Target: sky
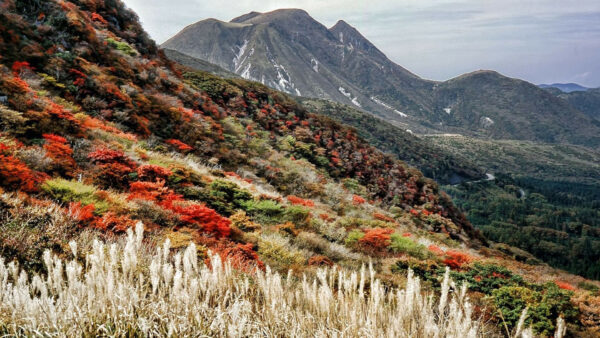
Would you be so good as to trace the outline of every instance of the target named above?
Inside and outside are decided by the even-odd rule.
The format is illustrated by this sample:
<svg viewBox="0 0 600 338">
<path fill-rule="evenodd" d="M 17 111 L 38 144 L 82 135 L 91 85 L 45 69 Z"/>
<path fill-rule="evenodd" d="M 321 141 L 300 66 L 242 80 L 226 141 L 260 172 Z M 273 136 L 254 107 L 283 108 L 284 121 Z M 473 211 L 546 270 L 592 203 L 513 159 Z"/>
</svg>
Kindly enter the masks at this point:
<svg viewBox="0 0 600 338">
<path fill-rule="evenodd" d="M 239 0 L 124 0 L 126 5 L 136 11 L 144 27 L 159 44 L 190 24 L 208 18 L 214 18 L 225 21 L 252 11 L 265 12 L 281 8 L 302 8 L 318 21 L 330 28 L 341 18 L 357 29 L 393 61 L 421 77 L 434 80 L 446 80 L 465 73 L 481 69 L 491 69 L 511 77 L 521 78 L 536 84 L 574 82 L 589 87 L 600 87 L 600 0 L 333 0 L 263 0 L 259 1 Z"/>
</svg>

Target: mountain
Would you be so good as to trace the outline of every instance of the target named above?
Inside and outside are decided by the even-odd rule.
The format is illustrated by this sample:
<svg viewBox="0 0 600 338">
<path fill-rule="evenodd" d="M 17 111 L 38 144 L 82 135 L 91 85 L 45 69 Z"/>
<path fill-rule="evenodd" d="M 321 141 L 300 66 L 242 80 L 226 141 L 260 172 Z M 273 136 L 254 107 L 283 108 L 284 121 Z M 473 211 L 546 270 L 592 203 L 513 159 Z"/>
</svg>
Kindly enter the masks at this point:
<svg viewBox="0 0 600 338">
<path fill-rule="evenodd" d="M 161 47 L 174 50 L 215 64 L 248 79 L 257 81 L 276 89 L 298 96 L 333 100 L 374 114 L 405 130 L 420 134 L 441 133 L 458 133 L 471 136 L 500 139 L 515 139 L 580 144 L 596 147 L 600 145 L 600 124 L 559 98 L 536 86 L 521 80 L 512 79 L 490 71 L 477 71 L 442 83 L 421 78 L 393 62 L 354 28 L 342 20 L 329 29 L 313 19 L 307 12 L 297 9 L 281 9 L 266 13 L 251 12 L 227 22 L 211 19 L 203 20 L 189 26 L 165 42 Z"/>
<path fill-rule="evenodd" d="M 552 84 L 543 84 L 537 85 L 541 88 L 556 88 L 563 92 L 568 93 L 578 91 L 586 91 L 591 88 L 584 87 L 578 84 L 574 83 L 554 83 Z"/>
<path fill-rule="evenodd" d="M 0 334 L 8 336 L 184 336 L 331 335 L 420 336 L 496 336 L 519 329 L 527 312 L 526 334 L 548 336 L 568 330 L 574 336 L 593 336 L 599 327 L 597 298 L 600 284 L 539 263 L 527 253 L 510 246 L 488 242 L 470 223 L 438 185 L 418 170 L 370 145 L 355 129 L 311 111 L 289 95 L 245 79 L 220 77 L 171 62 L 144 31 L 135 14 L 120 1 L 60 0 L 34 1 L 6 1 L 0 3 L 0 224 Z M 586 241 L 581 249 L 594 248 L 594 242 Z"/>
<path fill-rule="evenodd" d="M 240 78 L 240 76 L 232 72 L 226 70 L 216 65 L 206 61 L 186 55 L 177 51 L 168 49 L 164 49 L 165 56 L 171 60 L 180 64 L 183 64 L 194 69 L 203 71 L 225 78 Z"/>
<path fill-rule="evenodd" d="M 480 180 L 484 175 L 483 171 L 475 165 L 458 156 L 451 156 L 442 149 L 430 144 L 424 140 L 404 130 L 373 115 L 346 105 L 327 100 L 317 99 L 297 98 L 305 107 L 311 111 L 330 117 L 342 123 L 356 128 L 358 134 L 382 151 L 392 154 L 411 165 L 416 167 L 428 177 L 432 178 L 441 183 L 455 184 L 465 180 Z M 205 71 L 215 75 L 233 79 L 238 76 L 210 63 L 169 49 L 164 49 L 165 55 L 170 59 L 195 70 Z"/>
<path fill-rule="evenodd" d="M 560 98 L 568 102 L 572 106 L 589 116 L 597 120 L 600 120 L 600 88 L 590 89 L 583 91 L 563 92 L 555 88 L 549 88 L 548 91 Z"/>
</svg>

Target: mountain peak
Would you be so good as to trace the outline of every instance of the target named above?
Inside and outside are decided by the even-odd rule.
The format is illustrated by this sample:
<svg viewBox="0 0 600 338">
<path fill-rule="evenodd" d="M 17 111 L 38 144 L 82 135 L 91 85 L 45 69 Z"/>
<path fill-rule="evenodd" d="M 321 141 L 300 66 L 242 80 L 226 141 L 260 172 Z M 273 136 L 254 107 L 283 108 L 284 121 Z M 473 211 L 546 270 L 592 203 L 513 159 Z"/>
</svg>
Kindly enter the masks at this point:
<svg viewBox="0 0 600 338">
<path fill-rule="evenodd" d="M 278 9 L 270 12 L 262 13 L 254 11 L 235 18 L 230 22 L 239 23 L 245 23 L 256 24 L 265 23 L 284 20 L 285 21 L 293 21 L 309 19 L 314 20 L 305 10 L 294 8 L 288 8 L 284 9 Z"/>
</svg>

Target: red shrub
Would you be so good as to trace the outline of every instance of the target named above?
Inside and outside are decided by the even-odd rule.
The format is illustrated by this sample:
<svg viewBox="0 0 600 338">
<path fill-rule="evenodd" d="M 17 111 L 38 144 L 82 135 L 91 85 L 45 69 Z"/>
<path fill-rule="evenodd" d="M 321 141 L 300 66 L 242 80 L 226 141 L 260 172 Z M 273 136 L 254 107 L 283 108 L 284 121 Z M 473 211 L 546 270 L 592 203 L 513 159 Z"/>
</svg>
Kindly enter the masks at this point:
<svg viewBox="0 0 600 338">
<path fill-rule="evenodd" d="M 287 199 L 291 204 L 296 205 L 300 205 L 308 207 L 312 207 L 314 206 L 314 202 L 311 200 L 306 200 L 299 197 L 293 195 L 289 195 L 288 197 L 287 195 Z"/>
<path fill-rule="evenodd" d="M 12 66 L 12 70 L 14 75 L 17 76 L 21 73 L 22 70 L 33 70 L 33 69 L 27 61 L 15 61 Z"/>
<path fill-rule="evenodd" d="M 390 236 L 393 232 L 393 229 L 373 228 L 375 229 L 366 230 L 364 236 L 358 241 L 360 246 L 367 251 L 374 252 L 380 252 L 385 251 L 391 242 Z"/>
<path fill-rule="evenodd" d="M 142 180 L 148 181 L 152 181 L 165 180 L 173 174 L 170 170 L 157 165 L 143 165 L 137 168 L 138 178 Z"/>
<path fill-rule="evenodd" d="M 133 172 L 133 170 L 130 166 L 119 163 L 109 163 L 100 165 L 95 168 L 94 179 L 96 183 L 109 188 L 122 188 L 126 187 L 129 181 L 129 174 Z"/>
<path fill-rule="evenodd" d="M 470 262 L 474 259 L 471 256 L 465 253 L 458 251 L 453 250 L 449 250 L 445 253 L 446 257 L 443 262 L 448 266 L 453 269 L 459 269 L 463 266 L 462 265 Z"/>
<path fill-rule="evenodd" d="M 66 138 L 53 134 L 44 134 L 43 136 L 46 141 L 44 148 L 48 157 L 54 160 L 62 169 L 63 173 L 69 176 L 73 176 L 73 171 L 76 167 L 76 163 L 72 157 L 73 151 L 67 142 Z"/>
<path fill-rule="evenodd" d="M 360 196 L 356 195 L 353 195 L 353 204 L 356 205 L 364 204 L 366 202 L 365 199 Z"/>
<path fill-rule="evenodd" d="M 258 254 L 253 250 L 253 246 L 251 243 L 245 244 L 238 244 L 234 245 L 227 241 L 221 241 L 215 247 L 211 248 L 212 251 L 220 256 L 223 261 L 229 261 L 233 268 L 248 272 L 252 272 L 256 269 L 265 270 L 265 265 L 259 258 Z"/>
<path fill-rule="evenodd" d="M 238 175 L 238 174 L 234 172 L 227 171 L 222 173 L 225 174 L 223 175 L 230 177 L 234 177 L 240 179 L 242 178 Z"/>
<path fill-rule="evenodd" d="M 119 163 L 128 166 L 133 169 L 136 167 L 136 164 L 121 151 L 104 148 L 100 148 L 88 154 L 88 157 L 93 163 L 98 164 Z"/>
<path fill-rule="evenodd" d="M 441 248 L 433 244 L 432 244 L 428 246 L 428 250 L 434 254 L 438 256 L 443 256 L 445 253 Z"/>
<path fill-rule="evenodd" d="M 180 151 L 184 152 L 191 151 L 193 148 L 190 146 L 178 140 L 174 139 L 170 139 L 165 141 L 167 143 L 178 149 Z"/>
<path fill-rule="evenodd" d="M 96 21 L 106 25 L 107 24 L 108 24 L 106 20 L 99 14 L 94 12 L 94 13 L 91 14 L 91 19 L 94 21 Z"/>
<path fill-rule="evenodd" d="M 12 156 L 0 155 L 0 185 L 13 189 L 21 190 L 27 192 L 36 192 L 39 185 L 48 178 L 45 174 L 33 171 L 18 159 Z"/>
<path fill-rule="evenodd" d="M 202 205 L 196 204 L 184 205 L 186 206 L 174 205 L 171 209 L 179 215 L 182 222 L 198 226 L 205 232 L 213 234 L 219 237 L 228 237 L 231 231 L 230 226 L 231 223 L 229 219 L 221 216 L 214 210 Z"/>
<path fill-rule="evenodd" d="M 554 283 L 560 288 L 565 290 L 574 291 L 575 289 L 575 287 L 569 283 L 560 281 L 555 281 Z"/>
<path fill-rule="evenodd" d="M 396 221 L 392 218 L 380 213 L 374 213 L 373 216 L 376 220 L 379 220 L 387 222 L 394 222 Z"/>
<path fill-rule="evenodd" d="M 326 256 L 320 255 L 316 255 L 309 258 L 308 263 L 309 266 L 325 266 L 332 267 L 334 264 L 332 260 Z"/>
<path fill-rule="evenodd" d="M 94 227 L 100 230 L 107 231 L 111 231 L 117 233 L 124 232 L 128 229 L 135 226 L 136 221 L 132 219 L 125 215 L 117 215 L 112 212 L 108 212 L 99 218 L 97 218 L 93 224 Z"/>
<path fill-rule="evenodd" d="M 69 204 L 68 213 L 71 217 L 81 222 L 91 221 L 94 217 L 95 206 L 92 203 L 86 206 L 82 206 L 81 202 L 73 202 Z"/>
<path fill-rule="evenodd" d="M 334 218 L 331 218 L 328 214 L 322 213 L 324 214 L 319 214 L 319 218 L 320 218 L 324 221 L 330 221 Z"/>
<path fill-rule="evenodd" d="M 161 202 L 165 196 L 172 192 L 168 188 L 164 186 L 164 181 L 160 180 L 155 182 L 132 182 L 130 185 L 130 193 L 128 197 L 129 200 L 138 199 L 146 200 L 150 201 Z"/>
</svg>

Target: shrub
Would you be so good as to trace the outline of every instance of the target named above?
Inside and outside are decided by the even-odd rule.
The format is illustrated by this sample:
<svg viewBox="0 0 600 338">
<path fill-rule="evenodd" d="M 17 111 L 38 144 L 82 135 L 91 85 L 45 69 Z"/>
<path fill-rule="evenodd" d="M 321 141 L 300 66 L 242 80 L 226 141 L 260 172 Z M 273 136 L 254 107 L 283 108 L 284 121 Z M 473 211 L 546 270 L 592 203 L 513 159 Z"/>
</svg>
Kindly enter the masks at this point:
<svg viewBox="0 0 600 338">
<path fill-rule="evenodd" d="M 366 201 L 365 199 L 360 196 L 356 195 L 353 195 L 352 200 L 354 205 L 360 205 L 365 203 Z"/>
<path fill-rule="evenodd" d="M 182 152 L 187 152 L 192 150 L 194 149 L 190 146 L 178 140 L 174 139 L 169 139 L 165 141 L 168 144 L 172 146 L 176 149 Z"/>
<path fill-rule="evenodd" d="M 359 240 L 363 238 L 365 236 L 364 232 L 363 232 L 359 230 L 353 230 L 348 233 L 348 234 L 345 240 L 344 241 L 345 244 L 352 247 L 357 246 Z"/>
<path fill-rule="evenodd" d="M 391 242 L 389 247 L 392 252 L 397 253 L 405 253 L 411 256 L 421 259 L 426 259 L 430 257 L 430 253 L 429 253 L 424 245 L 416 243 L 410 239 L 406 237 L 401 236 L 398 234 L 393 234 L 390 236 Z"/>
<path fill-rule="evenodd" d="M 60 136 L 53 134 L 44 134 L 43 136 L 46 142 L 44 145 L 44 149 L 46 152 L 47 156 L 54 160 L 54 161 L 59 168 L 61 173 L 67 176 L 73 176 L 73 172 L 76 167 L 76 164 L 72 156 L 74 152 L 68 144 L 66 139 Z"/>
<path fill-rule="evenodd" d="M 448 266 L 453 269 L 460 269 L 463 265 L 464 264 L 468 263 L 474 259 L 469 255 L 465 253 L 458 251 L 453 250 L 449 250 L 445 253 L 446 257 L 443 262 Z"/>
<path fill-rule="evenodd" d="M 544 287 L 539 291 L 520 286 L 508 286 L 492 291 L 493 298 L 495 306 L 501 311 L 503 320 L 511 331 L 515 327 L 523 310 L 528 307 L 528 317 L 525 321 L 526 326 L 531 325 L 535 333 L 542 336 L 547 336 L 554 332 L 556 319 L 561 316 L 568 321 L 572 321 L 577 318 L 578 312 L 573 306 L 570 301 L 570 297 L 573 292 L 562 290 L 558 286 L 551 282 L 544 285 Z"/>
<path fill-rule="evenodd" d="M 572 291 L 576 289 L 575 288 L 572 284 L 566 282 L 560 281 L 555 281 L 555 284 L 560 288 L 564 290 Z"/>
<path fill-rule="evenodd" d="M 309 266 L 325 266 L 332 267 L 334 263 L 331 259 L 326 256 L 320 255 L 316 255 L 309 258 L 308 263 Z"/>
<path fill-rule="evenodd" d="M 277 234 L 273 233 L 274 234 L 264 235 L 259 239 L 259 254 L 265 259 L 283 269 L 287 269 L 294 265 L 300 265 L 304 264 L 306 260 L 302 252 L 300 251 L 291 244 L 288 239 Z"/>
<path fill-rule="evenodd" d="M 252 200 L 252 195 L 246 190 L 242 189 L 236 184 L 232 182 L 217 179 L 210 184 L 208 195 L 200 198 L 213 208 L 222 214 L 226 215 L 230 215 L 234 213 L 236 209 L 245 209 L 245 203 Z"/>
<path fill-rule="evenodd" d="M 78 202 L 85 206 L 93 204 L 95 209 L 94 212 L 97 216 L 105 212 L 109 209 L 109 203 L 98 195 L 95 187 L 76 181 L 71 181 L 60 178 L 54 178 L 56 179 L 47 180 L 41 187 L 43 191 L 53 198 L 65 203 Z"/>
<path fill-rule="evenodd" d="M 231 229 L 230 226 L 231 222 L 230 220 L 220 215 L 214 210 L 202 205 L 195 204 L 181 205 L 175 205 L 173 206 L 172 210 L 178 214 L 182 222 L 199 227 L 204 232 L 212 234 L 218 237 L 229 237 Z"/>
<path fill-rule="evenodd" d="M 380 253 L 386 250 L 391 243 L 391 239 L 390 234 L 392 234 L 394 230 L 390 229 L 376 228 L 374 229 L 366 230 L 364 236 L 358 240 L 359 246 L 364 250 L 368 252 Z"/>
<path fill-rule="evenodd" d="M 291 204 L 295 205 L 299 205 L 307 207 L 312 207 L 314 206 L 314 202 L 311 200 L 302 199 L 302 198 L 293 195 L 289 195 L 288 197 L 287 195 L 287 199 Z"/>
<path fill-rule="evenodd" d="M 48 178 L 44 173 L 35 172 L 28 168 L 25 164 L 15 157 L 0 154 L 0 184 L 4 187 L 21 190 L 25 192 L 34 192 L 38 191 L 38 186 Z"/>
<path fill-rule="evenodd" d="M 392 218 L 383 214 L 379 213 L 374 213 L 373 216 L 374 219 L 383 221 L 391 223 L 394 223 L 395 221 L 396 220 Z"/>
<path fill-rule="evenodd" d="M 310 218 L 310 211 L 302 206 L 290 206 L 285 209 L 283 216 L 283 219 L 287 221 L 293 222 L 299 225 L 306 225 Z"/>
<path fill-rule="evenodd" d="M 104 231 L 110 231 L 116 233 L 121 233 L 127 231 L 127 229 L 133 228 L 137 221 L 133 220 L 126 215 L 118 215 L 112 212 L 106 212 L 103 216 L 98 218 L 93 222 L 93 226 L 98 229 Z"/>
<path fill-rule="evenodd" d="M 445 254 L 444 250 L 441 249 L 441 248 L 434 244 L 432 244 L 428 246 L 428 250 L 434 254 L 434 255 L 439 256 L 444 256 Z"/>
<path fill-rule="evenodd" d="M 210 249 L 215 253 L 219 255 L 223 261 L 229 261 L 232 266 L 233 267 L 242 271 L 251 272 L 255 271 L 257 269 L 264 271 L 265 267 L 264 263 L 259 258 L 258 254 L 253 250 L 253 246 L 251 243 L 245 244 L 234 244 L 226 242 L 220 242 L 218 245 Z M 207 264 L 210 265 L 210 258 L 208 258 Z"/>
<path fill-rule="evenodd" d="M 247 213 L 241 210 L 229 217 L 229 218 L 232 223 L 232 225 L 243 231 L 250 232 L 260 229 L 261 225 L 252 221 L 246 214 Z"/>
<path fill-rule="evenodd" d="M 248 200 L 243 203 L 243 208 L 255 219 L 261 223 L 271 224 L 280 222 L 282 219 L 282 215 L 284 211 L 283 207 L 278 203 L 272 200 L 264 200 L 258 201 L 252 200 Z"/>
<path fill-rule="evenodd" d="M 143 165 L 137 168 L 136 172 L 139 180 L 150 181 L 166 180 L 173 174 L 170 170 L 157 165 L 146 164 L 148 165 Z"/>
<path fill-rule="evenodd" d="M 110 46 L 130 56 L 135 56 L 137 55 L 137 51 L 128 44 L 129 43 L 118 41 L 116 40 L 111 38 L 107 38 L 106 41 Z"/>
<path fill-rule="evenodd" d="M 71 202 L 69 205 L 68 212 L 71 217 L 81 222 L 86 222 L 90 221 L 94 218 L 94 214 L 95 208 L 94 204 L 90 204 L 85 206 L 83 206 L 81 202 Z"/>
</svg>

